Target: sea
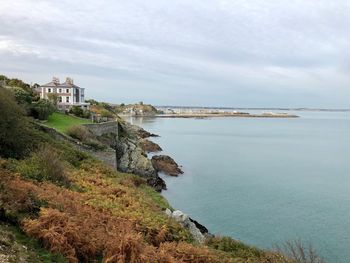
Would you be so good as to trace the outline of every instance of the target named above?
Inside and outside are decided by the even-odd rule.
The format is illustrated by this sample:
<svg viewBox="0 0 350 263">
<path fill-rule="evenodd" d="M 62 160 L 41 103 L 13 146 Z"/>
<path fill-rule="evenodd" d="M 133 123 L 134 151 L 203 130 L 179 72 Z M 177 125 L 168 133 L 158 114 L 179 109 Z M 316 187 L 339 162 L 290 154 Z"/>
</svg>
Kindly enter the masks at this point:
<svg viewBox="0 0 350 263">
<path fill-rule="evenodd" d="M 163 148 L 162 154 L 172 156 L 185 172 L 176 178 L 162 174 L 168 189 L 162 193 L 174 208 L 183 211 L 208 228 L 211 233 L 228 236 L 259 248 L 272 249 L 288 241 L 301 241 L 307 246 L 311 244 L 328 263 L 350 263 L 350 112 L 300 111 L 288 113 L 298 115 L 300 118 L 243 118 L 221 117 L 199 119 L 191 118 L 158 118 L 140 117 L 127 119 L 133 123 L 161 137 L 151 139 Z"/>
</svg>

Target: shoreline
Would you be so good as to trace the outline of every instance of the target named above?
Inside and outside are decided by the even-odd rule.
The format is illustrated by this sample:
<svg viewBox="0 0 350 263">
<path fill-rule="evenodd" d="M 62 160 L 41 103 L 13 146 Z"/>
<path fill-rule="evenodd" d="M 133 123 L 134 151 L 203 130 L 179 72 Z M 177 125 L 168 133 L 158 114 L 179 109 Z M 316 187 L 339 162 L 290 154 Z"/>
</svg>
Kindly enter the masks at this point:
<svg viewBox="0 0 350 263">
<path fill-rule="evenodd" d="M 123 114 L 119 114 L 122 118 L 124 117 L 143 118 L 217 118 L 221 117 L 238 118 L 300 118 L 300 116 L 292 114 L 278 113 L 264 113 L 260 114 L 240 113 L 174 113 L 172 114 L 165 114 L 143 115 L 135 115 Z"/>
<path fill-rule="evenodd" d="M 219 113 L 215 114 L 211 113 L 205 113 L 203 114 L 161 114 L 152 116 L 152 117 L 159 118 L 203 118 L 222 117 L 226 117 L 247 118 L 298 118 L 301 117 L 297 115 L 283 114 L 272 114 L 268 113 L 262 114 L 255 114 L 235 113 Z M 130 116 L 133 117 L 139 117 L 139 116 Z M 144 117 L 145 116 L 141 116 L 140 117 Z"/>
</svg>

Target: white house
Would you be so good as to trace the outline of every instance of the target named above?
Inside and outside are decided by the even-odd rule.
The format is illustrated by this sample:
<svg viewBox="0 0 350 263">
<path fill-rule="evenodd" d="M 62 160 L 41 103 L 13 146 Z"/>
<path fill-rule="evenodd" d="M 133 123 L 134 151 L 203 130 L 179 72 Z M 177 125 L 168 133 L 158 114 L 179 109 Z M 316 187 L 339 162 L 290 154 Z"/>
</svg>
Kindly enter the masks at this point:
<svg viewBox="0 0 350 263">
<path fill-rule="evenodd" d="M 74 106 L 78 106 L 88 110 L 89 103 L 85 103 L 85 89 L 78 86 L 74 84 L 72 78 L 67 77 L 65 83 L 60 83 L 59 78 L 53 77 L 52 81 L 46 84 L 39 86 L 37 90 L 40 94 L 40 98 L 44 99 L 48 99 L 48 95 L 53 93 L 58 95 L 58 105 L 57 105 L 60 110 L 67 110 Z"/>
</svg>

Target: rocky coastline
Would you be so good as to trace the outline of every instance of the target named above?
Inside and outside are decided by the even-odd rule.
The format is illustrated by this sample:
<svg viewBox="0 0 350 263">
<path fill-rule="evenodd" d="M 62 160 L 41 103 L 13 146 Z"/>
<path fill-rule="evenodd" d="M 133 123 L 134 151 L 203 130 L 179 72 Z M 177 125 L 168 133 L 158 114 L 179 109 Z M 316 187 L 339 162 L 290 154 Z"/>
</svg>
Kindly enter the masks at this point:
<svg viewBox="0 0 350 263">
<path fill-rule="evenodd" d="M 126 122 L 121 123 L 122 135 L 119 139 L 117 146 L 117 150 L 118 170 L 124 172 L 136 174 L 146 179 L 147 184 L 154 188 L 156 191 L 160 192 L 167 189 L 165 182 L 158 174 L 160 172 L 164 173 L 170 176 L 177 176 L 184 173 L 174 159 L 166 155 L 154 155 L 150 160 L 146 154 L 162 151 L 162 148 L 157 144 L 149 140 L 150 137 L 159 137 L 159 135 L 153 134 L 145 130 L 140 127 Z M 194 239 L 199 243 L 203 243 L 207 237 L 212 236 L 209 232 L 207 228 L 181 211 L 177 210 L 172 211 L 166 208 L 165 212 L 168 217 L 172 218 L 178 222 L 191 233 Z"/>
</svg>

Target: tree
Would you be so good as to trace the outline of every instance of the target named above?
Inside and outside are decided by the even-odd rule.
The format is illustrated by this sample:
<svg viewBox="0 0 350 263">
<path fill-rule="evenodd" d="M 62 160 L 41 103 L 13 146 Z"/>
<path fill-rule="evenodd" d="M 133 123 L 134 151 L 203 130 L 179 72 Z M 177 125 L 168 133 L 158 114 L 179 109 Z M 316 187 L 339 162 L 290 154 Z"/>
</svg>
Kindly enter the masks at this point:
<svg viewBox="0 0 350 263">
<path fill-rule="evenodd" d="M 85 100 L 86 103 L 90 103 L 90 105 L 99 105 L 99 102 L 95 100 L 91 99 Z"/>
<path fill-rule="evenodd" d="M 19 87 L 14 87 L 10 89 L 14 94 L 16 100 L 18 104 L 24 105 L 27 104 L 31 104 L 32 100 L 32 97 L 30 93 Z"/>
<path fill-rule="evenodd" d="M 74 115 L 78 117 L 84 118 L 84 111 L 81 107 L 75 106 L 73 106 L 70 110 L 69 112 Z"/>
<path fill-rule="evenodd" d="M 56 108 L 58 103 L 58 98 L 59 98 L 58 94 L 54 93 L 51 93 L 47 95 L 48 97 L 48 99 Z"/>
<path fill-rule="evenodd" d="M 40 99 L 39 101 L 33 103 L 32 109 L 32 113 L 33 117 L 38 119 L 41 120 L 47 120 L 50 115 L 56 110 L 55 106 L 48 100 L 44 99 Z"/>
<path fill-rule="evenodd" d="M 30 124 L 25 116 L 23 111 L 20 106 L 16 102 L 14 96 L 12 92 L 4 88 L 0 88 L 0 111 L 1 115 L 0 122 L 0 156 L 7 158 L 21 158 L 25 156 L 30 150 L 33 146 L 33 141 L 31 135 Z"/>
</svg>

